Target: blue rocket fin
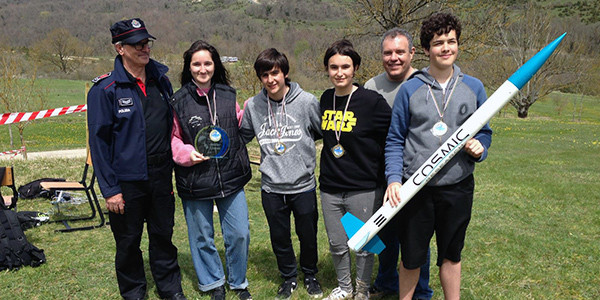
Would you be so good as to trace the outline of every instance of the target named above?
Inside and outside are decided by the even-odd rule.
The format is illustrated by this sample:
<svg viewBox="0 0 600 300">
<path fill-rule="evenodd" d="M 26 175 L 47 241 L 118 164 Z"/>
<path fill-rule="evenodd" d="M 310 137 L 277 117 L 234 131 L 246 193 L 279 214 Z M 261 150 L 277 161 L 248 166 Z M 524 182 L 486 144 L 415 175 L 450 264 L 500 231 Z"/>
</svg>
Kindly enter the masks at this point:
<svg viewBox="0 0 600 300">
<path fill-rule="evenodd" d="M 348 237 L 348 238 L 352 238 L 354 235 L 365 223 L 350 213 L 346 213 L 341 219 L 341 222 Z M 381 240 L 378 236 L 374 236 L 367 244 L 362 247 L 361 249 L 375 254 L 379 254 L 385 247 L 384 243 Z M 367 236 L 363 239 L 366 241 Z"/>
</svg>

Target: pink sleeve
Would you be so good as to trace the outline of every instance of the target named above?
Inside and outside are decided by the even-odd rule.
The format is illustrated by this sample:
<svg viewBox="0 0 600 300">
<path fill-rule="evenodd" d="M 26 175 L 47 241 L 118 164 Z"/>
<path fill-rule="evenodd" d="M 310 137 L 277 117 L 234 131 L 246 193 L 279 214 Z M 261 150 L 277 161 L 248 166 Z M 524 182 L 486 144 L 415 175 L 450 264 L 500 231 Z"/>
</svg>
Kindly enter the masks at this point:
<svg viewBox="0 0 600 300">
<path fill-rule="evenodd" d="M 248 103 L 253 97 L 249 97 L 249 98 L 245 100 L 244 105 L 244 109 L 240 109 L 239 105 L 236 101 L 236 110 L 238 122 L 238 127 L 241 127 L 242 120 L 243 118 L 244 110 L 246 107 Z"/>
<path fill-rule="evenodd" d="M 236 114 L 238 121 L 238 127 L 242 127 L 241 126 L 244 110 L 242 109 L 240 109 L 239 105 L 236 101 Z"/>
<path fill-rule="evenodd" d="M 173 126 L 171 134 L 171 144 L 173 159 L 176 164 L 186 167 L 192 166 L 193 164 L 190 156 L 191 152 L 195 150 L 193 146 L 189 144 L 185 144 L 182 139 L 182 133 L 180 125 L 178 120 L 174 112 L 174 117 Z"/>
</svg>

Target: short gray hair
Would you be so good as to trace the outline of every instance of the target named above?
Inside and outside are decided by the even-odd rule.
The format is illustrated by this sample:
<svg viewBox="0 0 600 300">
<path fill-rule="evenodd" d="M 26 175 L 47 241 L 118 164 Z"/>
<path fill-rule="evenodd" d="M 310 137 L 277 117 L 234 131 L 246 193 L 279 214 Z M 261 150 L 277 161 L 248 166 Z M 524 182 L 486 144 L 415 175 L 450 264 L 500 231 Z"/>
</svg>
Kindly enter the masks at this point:
<svg viewBox="0 0 600 300">
<path fill-rule="evenodd" d="M 398 27 L 393 27 L 395 28 L 390 29 L 384 33 L 381 39 L 381 49 L 383 52 L 383 43 L 386 38 L 392 38 L 392 39 L 398 36 L 402 36 L 406 37 L 407 41 L 408 41 L 409 51 L 413 48 L 413 39 L 411 34 L 407 31 Z"/>
</svg>

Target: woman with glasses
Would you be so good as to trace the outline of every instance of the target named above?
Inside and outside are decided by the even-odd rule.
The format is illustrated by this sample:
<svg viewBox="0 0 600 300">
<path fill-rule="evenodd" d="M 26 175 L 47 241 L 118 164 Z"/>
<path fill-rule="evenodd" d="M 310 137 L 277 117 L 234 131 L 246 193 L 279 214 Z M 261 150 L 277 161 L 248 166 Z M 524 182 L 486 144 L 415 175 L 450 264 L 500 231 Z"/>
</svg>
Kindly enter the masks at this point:
<svg viewBox="0 0 600 300">
<path fill-rule="evenodd" d="M 249 229 L 248 210 L 243 187 L 252 178 L 246 147 L 241 141 L 238 131 L 241 117 L 240 109 L 236 101 L 236 91 L 231 87 L 228 73 L 221 62 L 219 54 L 215 48 L 206 42 L 200 40 L 193 43 L 183 55 L 184 62 L 181 77 L 181 87 L 174 95 L 171 103 L 174 110 L 174 123 L 171 143 L 175 164 L 175 173 L 177 190 L 182 202 L 187 225 L 192 258 L 200 290 L 211 293 L 211 299 L 225 299 L 225 273 L 214 240 L 213 211 L 214 205 L 218 210 L 225 247 L 225 260 L 228 278 L 227 283 L 240 299 L 251 299 L 246 276 L 249 241 Z"/>
<path fill-rule="evenodd" d="M 348 238 L 342 225 L 340 219 L 348 212 L 364 222 L 368 220 L 376 209 L 381 206 L 385 182 L 383 165 L 385 140 L 390 122 L 391 110 L 385 99 L 375 91 L 367 90 L 352 81 L 362 59 L 348 40 L 340 40 L 333 43 L 326 51 L 323 62 L 330 80 L 334 87 L 325 91 L 321 97 L 320 103 L 322 116 L 323 145 L 320 166 L 320 186 L 322 211 L 330 246 L 330 250 L 337 276 L 338 285 L 326 299 L 367 299 L 374 261 L 373 254 L 363 251 L 356 253 L 356 280 L 354 289 L 352 283 L 350 250 L 347 244 Z"/>
</svg>

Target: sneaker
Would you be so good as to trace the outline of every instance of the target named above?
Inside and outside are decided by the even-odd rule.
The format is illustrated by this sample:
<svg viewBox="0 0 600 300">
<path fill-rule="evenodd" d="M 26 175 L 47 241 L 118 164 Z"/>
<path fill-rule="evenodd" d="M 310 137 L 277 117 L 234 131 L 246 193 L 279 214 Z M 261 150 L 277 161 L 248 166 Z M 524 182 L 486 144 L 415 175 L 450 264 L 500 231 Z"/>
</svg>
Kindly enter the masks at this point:
<svg viewBox="0 0 600 300">
<path fill-rule="evenodd" d="M 287 300 L 291 298 L 292 293 L 296 290 L 297 286 L 297 284 L 296 280 L 292 279 L 287 279 L 289 280 L 284 281 L 279 287 L 277 294 L 277 299 L 283 300 Z"/>
<path fill-rule="evenodd" d="M 336 300 L 351 299 L 352 297 L 352 292 L 347 292 L 341 289 L 339 286 L 332 290 L 332 291 L 328 297 L 322 299 L 325 300 Z"/>
<path fill-rule="evenodd" d="M 306 277 L 304 281 L 305 287 L 309 296 L 313 298 L 317 298 L 322 297 L 323 293 L 323 292 L 319 283 L 315 277 Z"/>
<path fill-rule="evenodd" d="M 369 290 L 370 299 L 381 299 L 390 296 L 395 296 L 397 299 L 398 294 L 397 292 L 386 290 L 382 290 L 373 285 Z"/>
<path fill-rule="evenodd" d="M 211 290 L 211 300 L 224 300 L 226 299 L 225 294 L 225 289 L 224 285 L 223 285 Z"/>
<path fill-rule="evenodd" d="M 184 292 L 179 292 L 175 294 L 168 298 L 170 300 L 187 300 L 187 299 L 183 293 Z"/>
<path fill-rule="evenodd" d="M 240 300 L 252 300 L 252 297 L 247 288 L 243 288 L 245 289 L 235 289 L 233 290 L 237 295 Z"/>
<path fill-rule="evenodd" d="M 370 299 L 369 296 L 368 292 L 366 293 L 361 292 L 357 292 L 355 296 L 354 295 L 354 300 L 366 300 Z"/>
<path fill-rule="evenodd" d="M 367 282 L 357 279 L 356 282 L 356 286 L 354 298 L 356 300 L 368 300 L 369 298 L 369 285 Z"/>
</svg>

